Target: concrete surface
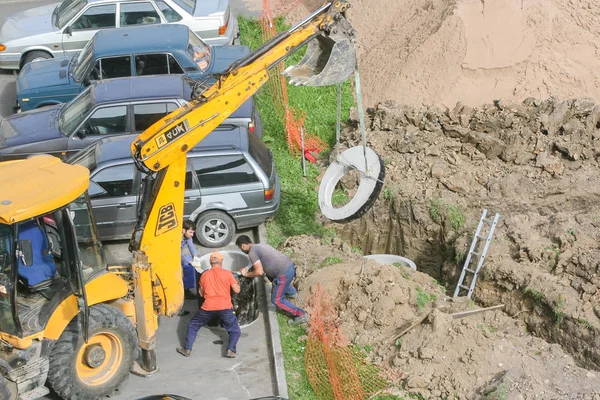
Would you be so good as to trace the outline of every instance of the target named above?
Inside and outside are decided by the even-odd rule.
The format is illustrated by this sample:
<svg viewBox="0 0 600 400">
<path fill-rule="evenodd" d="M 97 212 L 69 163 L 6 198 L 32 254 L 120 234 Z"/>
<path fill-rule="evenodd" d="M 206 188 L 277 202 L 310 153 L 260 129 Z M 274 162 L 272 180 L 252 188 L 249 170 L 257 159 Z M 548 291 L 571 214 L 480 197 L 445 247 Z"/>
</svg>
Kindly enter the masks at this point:
<svg viewBox="0 0 600 400">
<path fill-rule="evenodd" d="M 157 359 L 160 371 L 151 377 L 143 378 L 131 374 L 120 390 L 110 399 L 119 400 L 131 400 L 146 395 L 167 393 L 183 395 L 190 398 L 207 400 L 246 399 L 271 395 L 288 396 L 278 327 L 275 309 L 266 293 L 270 293 L 270 283 L 259 286 L 260 315 L 258 321 L 243 329 L 238 346 L 240 355 L 235 360 L 222 357 L 228 336 L 224 330 L 203 328 L 199 333 L 191 356 L 186 358 L 176 353 L 175 348 L 184 343 L 188 322 L 197 306 L 195 300 L 186 300 L 185 309 L 191 312 L 188 316 L 175 318 L 161 317 L 157 340 L 158 344 Z M 0 70 L 0 116 L 11 115 L 15 104 L 15 87 L 16 71 Z M 0 19 L 22 10 L 56 2 L 52 0 L 0 0 Z M 105 249 L 109 263 L 118 264 L 129 261 L 131 256 L 127 249 L 128 241 L 106 243 Z M 229 0 L 233 11 L 249 17 L 257 17 L 260 12 L 255 8 L 257 1 Z M 257 242 L 267 242 L 263 225 L 261 228 L 237 233 L 232 243 L 225 249 L 237 249 L 233 243 L 238 235 L 247 234 Z M 200 256 L 213 250 L 197 246 Z M 57 396 L 49 395 L 42 399 L 57 400 Z"/>
</svg>

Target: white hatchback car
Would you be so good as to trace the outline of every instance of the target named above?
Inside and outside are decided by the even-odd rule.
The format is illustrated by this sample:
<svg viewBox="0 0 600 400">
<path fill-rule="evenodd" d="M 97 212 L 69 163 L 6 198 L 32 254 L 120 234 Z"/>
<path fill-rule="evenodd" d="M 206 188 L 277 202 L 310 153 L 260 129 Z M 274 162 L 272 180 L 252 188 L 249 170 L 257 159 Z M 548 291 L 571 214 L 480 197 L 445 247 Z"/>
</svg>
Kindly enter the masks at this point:
<svg viewBox="0 0 600 400">
<path fill-rule="evenodd" d="M 38 7 L 14 14 L 6 18 L 0 28 L 0 69 L 19 69 L 28 62 L 62 56 L 68 56 L 80 51 L 98 30 L 145 24 L 176 23 L 186 25 L 207 43 L 215 46 L 232 44 L 239 36 L 237 21 L 230 9 L 228 0 L 66 0 L 61 3 Z"/>
</svg>

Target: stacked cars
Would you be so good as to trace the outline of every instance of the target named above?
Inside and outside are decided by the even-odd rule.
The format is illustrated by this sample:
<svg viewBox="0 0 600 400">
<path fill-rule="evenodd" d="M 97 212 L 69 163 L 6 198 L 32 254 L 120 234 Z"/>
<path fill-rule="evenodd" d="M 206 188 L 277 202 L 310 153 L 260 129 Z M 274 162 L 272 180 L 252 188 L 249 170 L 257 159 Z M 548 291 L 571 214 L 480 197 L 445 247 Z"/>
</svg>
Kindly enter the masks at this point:
<svg viewBox="0 0 600 400">
<path fill-rule="evenodd" d="M 177 74 L 184 74 L 196 80 L 221 72 L 236 60 L 249 53 L 248 46 L 209 46 L 184 25 L 160 25 L 149 27 L 133 27 L 100 31 L 88 42 L 80 53 L 67 57 L 61 57 L 39 63 L 29 63 L 22 68 L 17 79 L 17 106 L 25 111 L 48 105 L 62 103 L 72 99 L 93 82 L 104 79 L 137 76 Z"/>
<path fill-rule="evenodd" d="M 234 62 L 249 53 L 248 47 L 236 45 L 210 46 L 185 25 L 149 23 L 149 25 L 99 30 L 79 53 L 52 54 L 57 58 L 26 63 L 20 60 L 21 70 L 17 79 L 17 105 L 22 112 L 0 119 L 0 161 L 23 158 L 40 153 L 51 154 L 88 167 L 91 174 L 90 193 L 94 212 L 102 240 L 130 238 L 136 217 L 140 183 L 144 173 L 136 170 L 130 155 L 130 145 L 133 139 L 157 121 L 191 101 L 200 90 Z M 198 241 L 206 247 L 221 247 L 228 243 L 236 229 L 256 226 L 275 214 L 279 204 L 279 183 L 271 154 L 262 141 L 262 124 L 252 98 L 228 117 L 225 122 L 189 153 L 185 198 L 185 215 L 196 223 Z M 52 21 L 73 6 L 71 21 L 76 21 L 93 8 L 113 4 L 117 16 L 130 5 L 144 3 L 97 0 L 68 0 L 53 9 Z M 158 17 L 162 23 L 165 16 L 164 5 L 170 5 L 177 13 L 192 0 L 154 1 L 148 3 L 162 11 Z M 10 17 L 0 31 L 0 42 L 7 26 L 18 20 Z M 218 12 L 228 1 L 215 2 L 213 14 Z M 124 26 L 123 17 L 115 26 Z M 199 13 L 197 4 L 190 12 Z"/>
</svg>

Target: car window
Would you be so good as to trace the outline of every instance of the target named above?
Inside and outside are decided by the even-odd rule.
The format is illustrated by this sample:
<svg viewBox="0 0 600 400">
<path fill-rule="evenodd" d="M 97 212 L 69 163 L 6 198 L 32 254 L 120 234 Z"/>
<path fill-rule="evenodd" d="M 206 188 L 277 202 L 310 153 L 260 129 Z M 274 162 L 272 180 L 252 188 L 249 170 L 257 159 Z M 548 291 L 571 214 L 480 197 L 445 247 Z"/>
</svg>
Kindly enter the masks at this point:
<svg viewBox="0 0 600 400">
<path fill-rule="evenodd" d="M 125 133 L 127 129 L 127 106 L 115 106 L 113 107 L 107 107 L 96 110 L 85 123 L 82 129 L 85 135 L 104 135 Z"/>
<path fill-rule="evenodd" d="M 173 103 L 152 103 L 148 104 L 138 104 L 134 105 L 134 120 L 136 132 L 141 132 L 147 129 L 153 124 L 171 112 L 178 108 L 177 104 Z"/>
<path fill-rule="evenodd" d="M 169 73 L 172 74 L 184 74 L 184 72 L 180 65 L 173 55 L 169 54 L 168 57 L 169 69 Z"/>
<path fill-rule="evenodd" d="M 134 173 L 135 173 L 133 164 L 127 164 L 105 168 L 97 173 L 91 180 L 103 188 L 107 192 L 104 194 L 99 194 L 93 198 L 102 198 L 131 195 L 133 192 Z"/>
<path fill-rule="evenodd" d="M 176 22 L 181 20 L 182 18 L 176 11 L 163 1 L 157 0 L 159 1 L 155 1 L 155 3 L 160 10 L 167 21 L 168 22 Z"/>
<path fill-rule="evenodd" d="M 198 189 L 197 184 L 193 177 L 194 172 L 190 163 L 188 161 L 186 168 L 185 186 L 185 190 Z M 145 176 L 146 175 L 142 173 L 142 181 Z"/>
<path fill-rule="evenodd" d="M 100 78 L 95 78 L 98 79 L 117 78 L 124 77 L 128 77 L 132 76 L 131 71 L 131 58 L 128 56 L 124 56 L 120 57 L 113 57 L 100 59 L 99 62 L 96 63 L 92 72 L 96 76 L 100 75 Z"/>
<path fill-rule="evenodd" d="M 195 3 L 195 0 L 173 0 L 175 4 L 185 10 L 188 14 L 193 15 Z"/>
<path fill-rule="evenodd" d="M 111 4 L 109 5 L 92 6 L 82 14 L 70 27 L 74 30 L 82 30 L 116 27 L 115 19 L 116 11 L 116 5 Z"/>
<path fill-rule="evenodd" d="M 248 134 L 249 142 L 249 152 L 252 157 L 259 165 L 263 171 L 269 178 L 272 170 L 272 159 L 269 150 L 266 146 L 256 135 L 250 133 Z"/>
<path fill-rule="evenodd" d="M 137 2 L 135 3 L 129 3 L 121 4 L 120 9 L 120 22 L 121 26 L 160 23 L 160 17 L 150 2 Z"/>
<path fill-rule="evenodd" d="M 187 52 L 194 62 L 203 73 L 208 69 L 211 61 L 211 54 L 210 47 L 206 44 L 196 35 L 190 30 L 188 45 L 186 49 Z"/>
<path fill-rule="evenodd" d="M 160 75 L 169 73 L 168 63 L 168 59 L 166 54 L 146 54 L 144 55 L 136 55 L 135 58 L 136 76 L 148 75 Z"/>
<path fill-rule="evenodd" d="M 197 185 L 195 179 L 194 181 L 193 174 L 195 173 L 190 162 L 188 162 L 186 168 L 185 189 L 186 190 L 193 189 L 197 189 Z"/>
<path fill-rule="evenodd" d="M 192 158 L 192 163 L 202 188 L 234 185 L 260 181 L 242 155 L 228 155 L 226 156 L 218 156 L 196 157 Z"/>
<path fill-rule="evenodd" d="M 169 54 L 146 54 L 135 56 L 136 76 L 149 75 L 176 74 L 183 74 L 183 70 L 173 56 Z"/>
</svg>

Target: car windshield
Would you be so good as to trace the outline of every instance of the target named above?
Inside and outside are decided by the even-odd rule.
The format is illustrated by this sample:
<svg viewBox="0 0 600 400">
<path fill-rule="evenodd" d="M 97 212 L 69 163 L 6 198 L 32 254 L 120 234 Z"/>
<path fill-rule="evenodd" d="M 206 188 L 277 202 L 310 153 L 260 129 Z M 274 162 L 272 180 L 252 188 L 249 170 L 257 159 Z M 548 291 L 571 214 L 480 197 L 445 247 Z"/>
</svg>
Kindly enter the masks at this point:
<svg viewBox="0 0 600 400">
<path fill-rule="evenodd" d="M 73 77 L 76 82 L 81 82 L 89 68 L 93 60 L 93 40 L 90 40 L 78 55 L 74 56 L 73 67 L 72 66 Z"/>
<path fill-rule="evenodd" d="M 211 50 L 210 46 L 203 42 L 197 35 L 190 31 L 189 34 L 189 39 L 187 48 L 187 52 L 190 56 L 194 62 L 202 72 L 206 71 L 210 65 L 211 57 Z"/>
<path fill-rule="evenodd" d="M 77 164 L 85 167 L 90 171 L 94 169 L 96 165 L 96 156 L 97 144 L 94 144 L 82 150 L 77 153 L 67 160 L 66 163 L 74 165 Z"/>
<path fill-rule="evenodd" d="M 84 8 L 87 3 L 87 0 L 64 0 L 61 4 L 56 11 L 57 17 L 56 24 L 58 28 L 62 28 L 78 13 Z"/>
<path fill-rule="evenodd" d="M 13 127 L 7 119 L 2 118 L 1 120 L 0 118 L 0 146 L 3 146 L 6 140 L 12 137 L 17 135 L 18 133 Z"/>
<path fill-rule="evenodd" d="M 91 93 L 91 87 L 88 88 L 73 100 L 65 105 L 59 112 L 58 121 L 58 127 L 61 132 L 66 135 L 69 135 L 77 128 L 87 115 L 93 105 Z"/>
</svg>

